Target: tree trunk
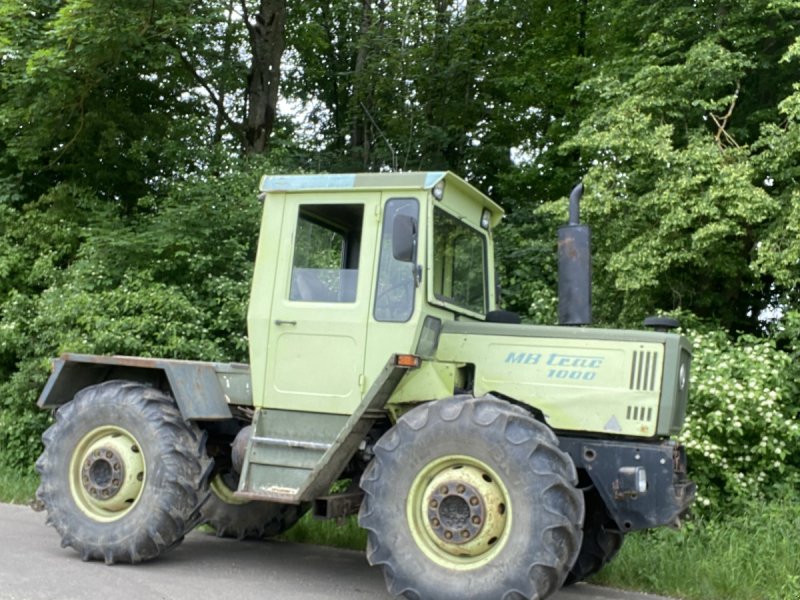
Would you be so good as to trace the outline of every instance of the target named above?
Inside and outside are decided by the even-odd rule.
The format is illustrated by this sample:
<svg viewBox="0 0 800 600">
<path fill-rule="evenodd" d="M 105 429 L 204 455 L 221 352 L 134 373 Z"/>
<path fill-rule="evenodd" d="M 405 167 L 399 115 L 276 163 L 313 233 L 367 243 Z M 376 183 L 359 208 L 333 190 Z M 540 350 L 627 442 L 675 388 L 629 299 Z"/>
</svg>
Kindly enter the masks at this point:
<svg viewBox="0 0 800 600">
<path fill-rule="evenodd" d="M 265 153 L 275 123 L 280 79 L 280 65 L 285 46 L 285 25 L 286 11 L 285 0 L 260 0 L 258 12 L 251 18 L 247 9 L 247 0 L 242 0 L 242 5 L 250 40 L 252 59 L 247 85 L 247 112 L 245 118 L 245 152 L 249 155 Z"/>
<path fill-rule="evenodd" d="M 362 77 L 368 54 L 368 35 L 372 25 L 371 0 L 362 0 L 362 16 L 359 34 L 358 50 L 355 60 L 353 75 L 352 97 L 356 101 L 351 108 L 352 119 L 351 130 L 351 143 L 354 153 L 361 153 L 362 169 L 367 170 L 370 157 L 370 146 L 371 142 L 367 126 L 366 107 L 370 103 L 366 97 L 371 94 L 362 88 L 363 81 Z M 357 104 L 363 102 L 363 107 Z"/>
<path fill-rule="evenodd" d="M 220 143 L 223 137 L 225 125 L 231 121 L 230 116 L 226 113 L 225 108 L 227 92 L 228 92 L 226 78 L 220 78 L 218 97 L 219 101 L 216 105 L 216 110 L 214 128 L 214 132 L 212 140 L 215 145 Z M 225 64 L 233 64 L 232 48 L 234 43 L 233 26 L 233 21 L 235 10 L 235 0 L 229 0 L 228 4 L 226 8 L 227 14 L 225 32 L 223 42 L 222 59 Z"/>
</svg>

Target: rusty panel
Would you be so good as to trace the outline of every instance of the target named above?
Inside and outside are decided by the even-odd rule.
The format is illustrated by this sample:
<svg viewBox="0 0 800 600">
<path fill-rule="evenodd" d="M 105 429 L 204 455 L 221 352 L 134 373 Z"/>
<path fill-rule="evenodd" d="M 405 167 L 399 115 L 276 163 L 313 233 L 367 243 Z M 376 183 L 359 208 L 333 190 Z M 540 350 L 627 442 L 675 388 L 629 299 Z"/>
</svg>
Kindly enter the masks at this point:
<svg viewBox="0 0 800 600">
<path fill-rule="evenodd" d="M 162 388 L 167 381 L 184 418 L 212 420 L 232 418 L 225 395 L 217 375 L 218 371 L 240 382 L 250 374 L 247 365 L 119 356 L 102 356 L 67 353 L 54 361 L 52 373 L 38 401 L 39 406 L 45 408 L 58 406 L 71 400 L 77 392 L 86 387 L 112 379 L 126 379 L 143 382 Z M 238 400 L 245 402 L 249 385 L 242 384 Z"/>
</svg>

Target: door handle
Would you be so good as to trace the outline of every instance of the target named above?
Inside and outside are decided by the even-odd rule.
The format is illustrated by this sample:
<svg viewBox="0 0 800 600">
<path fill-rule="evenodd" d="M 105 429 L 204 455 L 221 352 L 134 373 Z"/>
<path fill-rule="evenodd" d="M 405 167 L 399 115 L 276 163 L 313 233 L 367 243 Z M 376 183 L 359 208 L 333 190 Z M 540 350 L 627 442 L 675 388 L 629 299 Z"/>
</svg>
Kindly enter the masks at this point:
<svg viewBox="0 0 800 600">
<path fill-rule="evenodd" d="M 292 320 L 287 320 L 277 319 L 273 322 L 277 325 L 297 325 L 297 322 Z"/>
</svg>

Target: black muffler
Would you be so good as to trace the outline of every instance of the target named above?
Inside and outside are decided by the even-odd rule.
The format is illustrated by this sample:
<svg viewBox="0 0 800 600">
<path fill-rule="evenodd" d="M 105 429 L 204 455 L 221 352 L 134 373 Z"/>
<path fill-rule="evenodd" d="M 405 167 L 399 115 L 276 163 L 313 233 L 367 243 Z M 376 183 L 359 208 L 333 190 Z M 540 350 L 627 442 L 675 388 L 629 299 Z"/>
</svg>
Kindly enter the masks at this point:
<svg viewBox="0 0 800 600">
<path fill-rule="evenodd" d="M 580 224 L 580 202 L 583 192 L 583 184 L 579 183 L 572 191 L 570 195 L 568 224 L 559 228 L 558 234 L 559 314 L 559 325 L 588 325 L 592 322 L 591 307 L 591 267 L 590 226 Z"/>
</svg>

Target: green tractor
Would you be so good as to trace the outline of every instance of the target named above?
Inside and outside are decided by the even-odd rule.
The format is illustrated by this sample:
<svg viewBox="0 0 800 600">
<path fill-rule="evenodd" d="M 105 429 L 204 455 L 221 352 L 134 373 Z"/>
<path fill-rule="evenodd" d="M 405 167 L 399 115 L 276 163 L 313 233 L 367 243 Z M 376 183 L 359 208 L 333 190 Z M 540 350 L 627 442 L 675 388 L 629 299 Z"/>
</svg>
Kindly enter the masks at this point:
<svg viewBox="0 0 800 600">
<path fill-rule="evenodd" d="M 390 593 L 418 599 L 543 598 L 596 572 L 617 553 L 627 532 L 678 523 L 695 497 L 682 448 L 668 438 L 680 431 L 686 408 L 691 350 L 670 319 L 652 319 L 653 331 L 621 331 L 590 328 L 590 280 L 589 231 L 578 222 L 579 187 L 572 195 L 570 223 L 559 231 L 561 327 L 524 325 L 516 315 L 498 309 L 492 235 L 504 212 L 494 202 L 450 172 L 343 175 L 267 176 L 259 184 L 264 208 L 248 314 L 250 365 L 130 357 L 66 354 L 57 359 L 38 405 L 55 412 L 55 422 L 44 434 L 45 451 L 36 463 L 42 482 L 37 494 L 63 541 L 86 559 L 134 563 L 155 557 L 174 546 L 198 523 L 210 523 L 220 536 L 266 537 L 285 531 L 307 511 L 327 519 L 358 513 L 360 526 L 368 531 L 367 561 L 382 566 Z"/>
</svg>

